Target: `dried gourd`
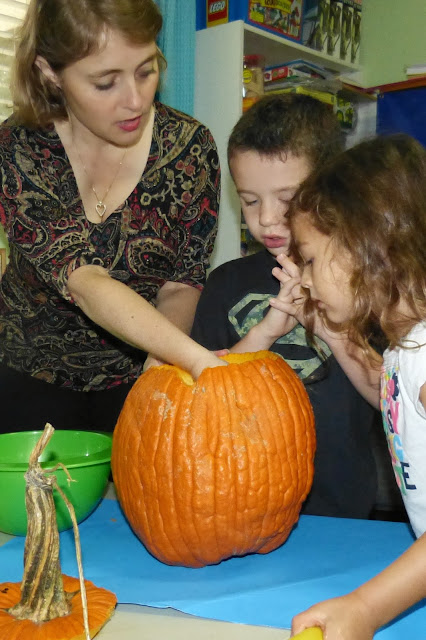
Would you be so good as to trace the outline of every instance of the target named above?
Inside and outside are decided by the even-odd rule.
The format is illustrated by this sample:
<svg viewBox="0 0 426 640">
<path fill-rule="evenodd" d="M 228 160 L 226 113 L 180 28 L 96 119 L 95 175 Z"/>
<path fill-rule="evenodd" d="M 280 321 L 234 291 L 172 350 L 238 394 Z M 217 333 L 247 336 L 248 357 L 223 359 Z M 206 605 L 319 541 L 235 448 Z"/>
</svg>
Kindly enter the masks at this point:
<svg viewBox="0 0 426 640">
<path fill-rule="evenodd" d="M 70 505 L 57 485 L 55 476 L 44 472 L 37 460 L 53 434 L 54 428 L 47 423 L 45 429 L 31 454 L 26 479 L 26 504 L 28 525 L 24 555 L 24 573 L 22 583 L 0 583 L 0 640 L 87 640 L 94 637 L 113 613 L 117 600 L 115 594 L 84 580 L 82 573 L 77 524 Z M 80 573 L 80 579 L 62 575 L 59 557 L 59 537 L 53 495 L 54 487 L 61 493 L 71 510 L 77 546 L 77 555 Z"/>
</svg>

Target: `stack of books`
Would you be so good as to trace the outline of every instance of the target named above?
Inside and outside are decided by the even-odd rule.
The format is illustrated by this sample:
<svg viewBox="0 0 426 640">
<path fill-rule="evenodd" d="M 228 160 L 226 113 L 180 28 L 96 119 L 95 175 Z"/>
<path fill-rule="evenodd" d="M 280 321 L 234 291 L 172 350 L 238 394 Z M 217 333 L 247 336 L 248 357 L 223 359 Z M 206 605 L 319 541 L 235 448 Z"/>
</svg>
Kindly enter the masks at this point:
<svg viewBox="0 0 426 640">
<path fill-rule="evenodd" d="M 304 84 L 313 80 L 326 80 L 336 77 L 336 73 L 328 70 L 318 65 L 306 61 L 302 59 L 297 59 L 283 64 L 267 67 L 264 71 L 264 89 L 265 93 L 271 92 L 297 85 Z"/>
</svg>

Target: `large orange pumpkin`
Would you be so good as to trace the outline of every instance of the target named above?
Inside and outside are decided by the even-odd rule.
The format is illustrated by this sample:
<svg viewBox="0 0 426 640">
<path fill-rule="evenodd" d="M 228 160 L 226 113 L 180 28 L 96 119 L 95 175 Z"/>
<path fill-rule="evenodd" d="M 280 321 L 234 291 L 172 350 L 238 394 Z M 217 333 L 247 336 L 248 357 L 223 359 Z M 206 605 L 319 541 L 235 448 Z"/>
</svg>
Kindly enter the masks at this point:
<svg viewBox="0 0 426 640">
<path fill-rule="evenodd" d="M 229 362 L 228 367 L 206 368 L 196 383 L 184 370 L 168 365 L 151 368 L 139 378 L 127 397 L 114 432 L 112 452 L 112 472 L 120 504 L 133 530 L 150 552 L 163 563 L 195 567 L 217 563 L 224 559 L 253 552 L 266 553 L 280 546 L 289 535 L 312 484 L 315 437 L 313 412 L 306 390 L 298 377 L 282 358 L 272 352 L 261 351 L 256 353 L 231 354 L 223 358 Z"/>
</svg>

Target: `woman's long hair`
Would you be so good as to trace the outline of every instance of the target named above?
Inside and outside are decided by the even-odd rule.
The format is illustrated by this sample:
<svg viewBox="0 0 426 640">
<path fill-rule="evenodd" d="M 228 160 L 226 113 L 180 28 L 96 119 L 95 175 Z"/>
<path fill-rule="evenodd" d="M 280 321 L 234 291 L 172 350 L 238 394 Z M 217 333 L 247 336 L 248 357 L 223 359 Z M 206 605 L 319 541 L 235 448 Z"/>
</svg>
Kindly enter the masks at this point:
<svg viewBox="0 0 426 640">
<path fill-rule="evenodd" d="M 23 23 L 17 32 L 17 40 L 14 64 L 12 70 L 11 91 L 14 109 L 13 114 L 15 122 L 34 127 L 42 126 L 56 119 L 62 119 L 67 117 L 64 100 L 61 90 L 40 71 L 36 64 L 37 56 L 42 56 L 48 63 L 54 72 L 59 72 L 69 65 L 98 50 L 104 34 L 109 30 L 117 30 L 132 43 L 145 44 L 155 41 L 162 27 L 162 16 L 154 0 L 31 0 Z M 160 63 L 164 60 L 159 52 Z"/>
</svg>

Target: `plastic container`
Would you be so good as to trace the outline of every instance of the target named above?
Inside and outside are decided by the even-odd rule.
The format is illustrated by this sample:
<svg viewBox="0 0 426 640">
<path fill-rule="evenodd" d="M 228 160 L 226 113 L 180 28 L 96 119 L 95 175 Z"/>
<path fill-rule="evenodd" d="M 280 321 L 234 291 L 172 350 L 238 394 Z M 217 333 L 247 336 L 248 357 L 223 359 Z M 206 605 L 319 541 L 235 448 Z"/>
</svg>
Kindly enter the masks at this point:
<svg viewBox="0 0 426 640">
<path fill-rule="evenodd" d="M 264 91 L 264 80 L 265 58 L 263 55 L 258 54 L 254 55 L 244 55 L 243 74 L 243 98 L 257 98 L 263 95 Z"/>
<path fill-rule="evenodd" d="M 86 431 L 56 430 L 40 458 L 41 467 L 46 470 L 55 467 L 59 462 L 66 466 L 71 477 L 75 482 L 68 483 L 66 473 L 60 468 L 54 472 L 60 487 L 73 505 L 78 523 L 87 517 L 98 505 L 107 487 L 110 471 L 112 440 L 111 434 Z M 42 432 L 41 430 L 0 434 L 0 531 L 13 535 L 27 535 L 27 518 L 25 502 L 25 490 L 26 484 L 24 475 L 27 470 L 30 455 Z M 58 492 L 53 490 L 59 532 L 72 527 L 72 523 L 67 508 Z"/>
</svg>

